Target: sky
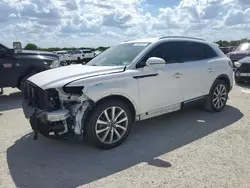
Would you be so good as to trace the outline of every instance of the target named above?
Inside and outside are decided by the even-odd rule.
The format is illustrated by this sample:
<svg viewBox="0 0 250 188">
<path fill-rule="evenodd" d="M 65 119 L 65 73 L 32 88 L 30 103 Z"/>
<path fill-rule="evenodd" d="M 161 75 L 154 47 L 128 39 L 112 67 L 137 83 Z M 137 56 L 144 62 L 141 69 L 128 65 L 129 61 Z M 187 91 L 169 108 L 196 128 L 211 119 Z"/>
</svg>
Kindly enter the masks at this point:
<svg viewBox="0 0 250 188">
<path fill-rule="evenodd" d="M 235 40 L 243 38 L 250 38 L 250 0 L 101 0 L 4 0 L 0 0 L 0 43 L 10 47 L 14 41 L 20 41 L 24 45 L 28 43 L 34 43 L 41 47 L 87 47 L 110 46 L 115 45 L 123 41 L 141 38 L 167 36 L 187 36 L 203 38 L 210 41 L 225 40 Z"/>
</svg>

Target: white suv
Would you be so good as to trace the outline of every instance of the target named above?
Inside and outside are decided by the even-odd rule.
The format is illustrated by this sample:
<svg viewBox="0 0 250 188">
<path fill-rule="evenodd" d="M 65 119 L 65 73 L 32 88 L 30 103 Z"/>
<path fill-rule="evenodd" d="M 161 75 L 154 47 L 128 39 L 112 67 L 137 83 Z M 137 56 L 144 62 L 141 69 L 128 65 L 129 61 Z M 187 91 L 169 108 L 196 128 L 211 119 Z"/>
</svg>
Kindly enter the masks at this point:
<svg viewBox="0 0 250 188">
<path fill-rule="evenodd" d="M 73 135 L 78 138 L 85 138 L 98 148 L 109 149 L 119 145 L 125 140 L 131 129 L 133 122 L 139 121 L 182 109 L 183 104 L 203 98 L 205 109 L 215 112 L 221 111 L 226 104 L 229 92 L 233 85 L 233 74 L 232 63 L 215 44 L 200 39 L 184 37 L 161 37 L 163 38 L 129 41 L 110 48 L 85 65 L 72 65 L 42 72 L 30 77 L 25 84 L 23 106 L 23 110 L 35 133 L 35 139 L 38 133 L 50 138 L 59 138 Z"/>
</svg>

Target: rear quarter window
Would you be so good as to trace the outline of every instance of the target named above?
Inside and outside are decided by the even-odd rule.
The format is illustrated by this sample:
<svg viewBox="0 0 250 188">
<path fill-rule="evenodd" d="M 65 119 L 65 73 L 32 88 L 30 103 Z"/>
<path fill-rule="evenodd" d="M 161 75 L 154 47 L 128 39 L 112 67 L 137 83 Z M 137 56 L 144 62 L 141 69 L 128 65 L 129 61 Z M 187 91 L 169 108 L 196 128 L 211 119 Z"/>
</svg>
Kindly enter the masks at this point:
<svg viewBox="0 0 250 188">
<path fill-rule="evenodd" d="M 195 61 L 203 60 L 213 58 L 218 56 L 217 54 L 209 45 L 201 43 L 195 42 L 182 42 L 182 44 L 180 44 L 181 58 L 180 58 L 182 62 Z"/>
</svg>

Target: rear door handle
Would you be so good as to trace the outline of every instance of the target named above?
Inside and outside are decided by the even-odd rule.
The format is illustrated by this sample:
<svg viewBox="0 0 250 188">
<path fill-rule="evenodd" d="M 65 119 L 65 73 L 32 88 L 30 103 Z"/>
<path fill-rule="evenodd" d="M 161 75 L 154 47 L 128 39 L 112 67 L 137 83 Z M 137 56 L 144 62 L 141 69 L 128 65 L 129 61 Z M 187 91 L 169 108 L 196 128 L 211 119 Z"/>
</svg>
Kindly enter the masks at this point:
<svg viewBox="0 0 250 188">
<path fill-rule="evenodd" d="M 180 78 L 182 75 L 182 73 L 178 73 L 180 72 L 176 73 L 173 75 L 173 77 L 178 78 Z"/>
</svg>

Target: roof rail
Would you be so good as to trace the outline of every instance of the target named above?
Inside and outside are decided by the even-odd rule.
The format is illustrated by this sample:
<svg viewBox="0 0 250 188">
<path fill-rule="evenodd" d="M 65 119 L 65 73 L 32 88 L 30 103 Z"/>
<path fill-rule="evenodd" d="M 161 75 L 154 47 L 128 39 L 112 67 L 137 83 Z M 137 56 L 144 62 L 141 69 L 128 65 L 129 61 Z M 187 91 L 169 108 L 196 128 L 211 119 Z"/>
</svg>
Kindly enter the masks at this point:
<svg viewBox="0 0 250 188">
<path fill-rule="evenodd" d="M 200 38 L 191 37 L 179 36 L 162 36 L 164 37 L 160 37 L 159 39 L 172 38 L 179 38 L 192 39 L 198 40 L 205 41 L 204 39 Z"/>
</svg>

